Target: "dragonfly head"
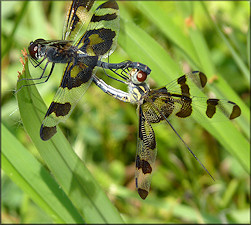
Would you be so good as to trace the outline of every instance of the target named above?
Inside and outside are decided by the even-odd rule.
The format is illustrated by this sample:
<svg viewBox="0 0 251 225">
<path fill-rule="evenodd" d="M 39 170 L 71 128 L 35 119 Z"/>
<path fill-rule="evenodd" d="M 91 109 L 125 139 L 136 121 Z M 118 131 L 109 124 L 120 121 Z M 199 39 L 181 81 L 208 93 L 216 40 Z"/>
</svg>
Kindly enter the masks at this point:
<svg viewBox="0 0 251 225">
<path fill-rule="evenodd" d="M 29 53 L 29 54 L 33 59 L 37 60 L 43 56 L 44 55 L 42 51 L 41 50 L 43 46 L 43 44 L 42 43 L 46 40 L 42 39 L 37 39 L 33 42 L 34 41 L 30 42 L 28 49 Z"/>
<path fill-rule="evenodd" d="M 132 69 L 129 74 L 132 82 L 137 85 L 138 84 L 142 84 L 147 78 L 148 73 L 147 75 L 147 73 L 141 70 L 137 69 Z"/>
</svg>

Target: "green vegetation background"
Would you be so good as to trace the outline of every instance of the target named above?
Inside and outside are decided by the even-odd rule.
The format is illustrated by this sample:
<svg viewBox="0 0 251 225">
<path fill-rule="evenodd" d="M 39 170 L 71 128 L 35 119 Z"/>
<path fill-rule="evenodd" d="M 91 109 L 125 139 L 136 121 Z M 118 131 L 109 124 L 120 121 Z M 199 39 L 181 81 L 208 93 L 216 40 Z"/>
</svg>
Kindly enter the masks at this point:
<svg viewBox="0 0 251 225">
<path fill-rule="evenodd" d="M 65 2 L 2 2 L 1 21 L 1 75 L 2 150 L 1 154 L 2 170 L 1 202 L 2 210 L 2 223 L 75 223 L 90 222 L 165 223 L 248 223 L 250 219 L 250 163 L 249 147 L 250 67 L 250 11 L 249 2 L 150 2 L 146 1 L 118 2 L 121 13 L 121 26 L 117 49 L 109 59 L 112 63 L 129 59 L 147 64 L 152 70 L 150 82 L 152 88 L 163 86 L 184 73 L 193 70 L 201 70 L 213 81 L 207 90 L 207 94 L 215 93 L 217 97 L 237 102 L 241 107 L 243 116 L 227 126 L 228 121 L 222 121 L 211 127 L 210 123 L 199 124 L 190 119 L 183 121 L 172 119 L 172 124 L 217 181 L 213 182 L 184 146 L 168 125 L 162 124 L 154 127 L 157 139 L 158 153 L 150 193 L 145 201 L 140 199 L 135 190 L 134 178 L 137 129 L 136 107 L 111 98 L 93 84 L 65 124 L 59 124 L 69 143 L 65 142 L 61 132 L 53 143 L 39 141 L 39 129 L 31 111 L 38 109 L 19 106 L 14 92 L 16 87 L 18 71 L 23 70 L 19 60 L 20 50 L 27 47 L 30 41 L 37 38 L 52 39 L 60 39 L 65 15 Z M 50 79 L 46 84 L 36 85 L 48 108 L 61 80 L 63 66 L 57 66 Z M 98 75 L 115 87 L 126 90 L 123 85 L 106 78 L 102 71 L 96 71 Z M 34 69 L 30 64 L 29 69 L 33 77 L 39 77 L 41 70 Z M 31 128 L 24 123 L 30 120 Z M 41 104 L 41 119 L 44 114 Z M 18 101 L 24 103 L 25 96 Z M 28 118 L 23 117 L 24 109 Z M 73 182 L 68 184 L 69 176 Z M 71 177 L 71 171 L 77 172 Z M 106 199 L 103 190 L 110 200 Z M 85 170 L 85 165 L 90 172 Z"/>
</svg>

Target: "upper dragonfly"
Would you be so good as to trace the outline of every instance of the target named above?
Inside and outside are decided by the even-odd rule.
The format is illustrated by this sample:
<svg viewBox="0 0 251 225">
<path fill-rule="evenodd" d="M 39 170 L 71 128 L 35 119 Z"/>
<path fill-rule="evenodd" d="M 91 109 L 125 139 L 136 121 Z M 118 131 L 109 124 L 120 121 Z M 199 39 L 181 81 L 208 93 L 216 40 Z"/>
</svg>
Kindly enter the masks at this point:
<svg viewBox="0 0 251 225">
<path fill-rule="evenodd" d="M 122 73 L 118 75 L 126 81 L 128 88 L 128 93 L 117 89 L 108 85 L 102 80 L 94 76 L 93 80 L 95 84 L 108 94 L 121 101 L 133 103 L 138 105 L 139 124 L 136 159 L 136 170 L 135 177 L 136 187 L 141 198 L 144 199 L 148 196 L 151 180 L 151 176 L 157 152 L 156 146 L 155 133 L 151 125 L 162 121 L 166 121 L 179 137 L 188 149 L 209 175 L 213 178 L 207 170 L 175 130 L 168 120 L 172 115 L 181 118 L 186 118 L 193 114 L 200 116 L 202 120 L 208 118 L 212 120 L 224 116 L 231 120 L 239 117 L 241 113 L 241 109 L 236 103 L 229 101 L 211 98 L 199 97 L 193 95 L 197 88 L 204 88 L 207 82 L 207 78 L 202 72 L 196 71 L 186 74 L 173 81 L 169 85 L 156 89 L 150 89 L 149 85 L 145 82 L 147 77 L 145 72 L 135 68 L 136 69 L 131 69 L 129 73 Z"/>
<path fill-rule="evenodd" d="M 48 41 L 43 39 L 38 39 L 30 43 L 28 50 L 31 58 L 35 63 L 35 67 L 40 67 L 41 63 L 47 59 L 47 61 L 43 69 L 43 73 L 38 79 L 45 78 L 45 82 L 49 79 L 56 63 L 65 63 L 66 65 L 60 86 L 44 118 L 40 131 L 40 136 L 42 140 L 49 140 L 56 132 L 56 125 L 60 122 L 64 122 L 69 116 L 78 102 L 92 82 L 93 71 L 96 66 L 108 69 L 130 68 L 135 68 L 138 64 L 130 61 L 126 61 L 121 63 L 105 63 L 99 59 L 109 56 L 115 50 L 116 46 L 119 29 L 119 7 L 115 0 L 110 0 L 102 4 L 97 8 L 92 16 L 86 31 L 78 40 L 77 37 L 88 17 L 88 14 L 93 5 L 94 0 L 73 0 L 67 13 L 65 25 L 63 31 L 63 36 L 62 40 L 52 40 Z M 49 63 L 53 63 L 48 76 L 43 75 Z M 148 67 L 146 73 L 151 73 Z"/>
</svg>

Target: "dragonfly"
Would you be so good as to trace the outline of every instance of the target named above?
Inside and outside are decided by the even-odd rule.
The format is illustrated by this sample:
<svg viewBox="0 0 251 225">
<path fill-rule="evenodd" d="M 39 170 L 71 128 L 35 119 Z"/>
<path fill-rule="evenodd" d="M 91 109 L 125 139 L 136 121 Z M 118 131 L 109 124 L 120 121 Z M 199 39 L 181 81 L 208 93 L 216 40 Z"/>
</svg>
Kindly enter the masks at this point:
<svg viewBox="0 0 251 225">
<path fill-rule="evenodd" d="M 132 62 L 128 60 L 120 63 L 112 63 L 104 62 L 100 59 L 110 56 L 109 55 L 115 50 L 119 31 L 119 7 L 115 0 L 110 0 L 105 2 L 97 7 L 92 16 L 85 32 L 81 35 L 82 28 L 87 19 L 94 2 L 94 0 L 73 0 L 69 7 L 63 30 L 62 40 L 45 40 L 40 38 L 30 42 L 28 49 L 30 58 L 34 63 L 34 67 L 40 67 L 43 71 L 39 78 L 32 78 L 32 80 L 37 80 L 46 79 L 42 83 L 47 82 L 53 71 L 55 64 L 60 63 L 66 64 L 60 85 L 46 113 L 40 129 L 40 138 L 45 141 L 53 137 L 57 131 L 57 124 L 60 122 L 65 122 L 72 112 L 79 100 L 85 93 L 92 81 L 92 75 L 95 74 L 94 67 L 101 67 L 105 69 L 138 68 L 144 69 L 140 63 Z M 51 68 L 49 73 L 46 77 L 45 73 L 46 69 L 51 62 Z M 44 68 L 41 68 L 41 64 L 46 61 Z M 144 72 L 150 73 L 148 66 Z"/>
<path fill-rule="evenodd" d="M 212 176 L 191 150 L 171 124 L 169 120 L 172 117 L 187 118 L 196 113 L 199 107 L 202 112 L 202 119 L 207 119 L 212 120 L 216 118 L 220 119 L 224 117 L 231 120 L 235 119 L 241 115 L 241 109 L 235 102 L 214 98 L 198 97 L 192 94 L 197 87 L 200 92 L 200 89 L 204 88 L 207 82 L 207 78 L 205 74 L 199 71 L 195 71 L 185 74 L 167 85 L 163 87 L 155 89 L 151 89 L 147 83 L 146 80 L 148 76 L 145 72 L 136 68 L 134 68 L 127 72 L 123 71 L 123 73 L 119 74 L 128 86 L 128 92 L 125 92 L 108 85 L 101 79 L 95 76 L 93 80 L 96 85 L 109 95 L 124 102 L 132 103 L 137 105 L 139 125 L 137 141 L 136 166 L 135 178 L 136 188 L 140 197 L 144 199 L 148 196 L 150 187 L 152 174 L 157 152 L 155 134 L 152 125 L 157 124 L 163 121 L 167 122 L 185 145 L 190 152 L 214 181 Z"/>
</svg>

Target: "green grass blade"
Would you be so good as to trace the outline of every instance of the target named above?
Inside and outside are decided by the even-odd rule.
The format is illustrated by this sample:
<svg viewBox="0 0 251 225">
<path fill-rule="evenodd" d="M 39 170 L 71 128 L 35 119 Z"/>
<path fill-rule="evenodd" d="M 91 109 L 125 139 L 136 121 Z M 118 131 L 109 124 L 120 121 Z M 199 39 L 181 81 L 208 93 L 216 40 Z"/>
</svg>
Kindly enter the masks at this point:
<svg viewBox="0 0 251 225">
<path fill-rule="evenodd" d="M 167 13 L 163 10 L 163 3 L 161 2 L 149 1 L 135 1 L 137 2 L 133 2 L 136 7 L 145 15 L 146 15 L 150 22 L 151 20 L 157 28 L 166 36 L 186 54 L 189 55 L 190 58 L 193 62 L 197 63 L 198 62 L 198 58 L 196 54 L 195 53 L 194 48 L 191 41 L 182 31 L 177 25 L 173 19 L 172 15 Z"/>
<path fill-rule="evenodd" d="M 249 24 L 247 35 L 247 59 L 249 68 L 250 70 L 250 21 Z"/>
<path fill-rule="evenodd" d="M 2 52 L 1 51 L 1 56 L 4 57 L 5 55 L 10 49 L 13 43 L 14 37 L 14 36 L 19 25 L 24 15 L 26 10 L 27 10 L 27 8 L 29 1 L 24 1 L 22 7 L 22 8 L 16 18 L 15 24 L 10 35 L 8 37 L 6 41 L 8 42 L 3 46 L 5 46 Z"/>
<path fill-rule="evenodd" d="M 241 70 L 247 81 L 250 82 L 250 72 L 249 70 L 239 55 L 236 51 L 232 46 L 228 40 L 219 27 L 219 25 L 212 19 L 204 2 L 199 2 L 201 3 L 206 15 L 208 19 L 214 27 L 216 31 L 228 48 L 240 70 Z"/>
<path fill-rule="evenodd" d="M 119 214 L 116 209 L 112 204 L 99 186 L 83 163 L 74 152 L 69 143 L 59 129 L 57 134 L 50 140 L 45 142 L 40 139 L 39 132 L 42 121 L 47 109 L 34 84 L 27 87 L 23 87 L 17 94 L 18 104 L 22 120 L 26 131 L 44 160 L 58 183 L 81 215 L 87 223 L 121 223 L 123 222 Z M 25 77 L 29 78 L 30 76 L 28 68 L 28 62 L 25 65 Z M 18 89 L 28 81 L 24 81 L 18 82 L 17 89 Z"/>
<path fill-rule="evenodd" d="M 134 23 L 130 21 L 126 18 L 126 14 L 122 7 L 121 12 L 121 17 L 123 21 L 123 30 L 120 31 L 120 35 L 118 41 L 119 45 L 123 48 L 131 59 L 135 61 L 139 61 L 144 64 L 148 65 L 153 71 L 151 75 L 156 81 L 156 82 L 161 84 L 165 84 L 167 80 L 166 80 L 165 76 L 169 77 L 169 79 L 175 79 L 175 74 L 181 74 L 182 72 L 181 68 L 175 62 L 167 52 L 154 40 L 143 30 Z"/>
<path fill-rule="evenodd" d="M 2 149 L 1 153 L 2 159 L 2 167 L 5 172 L 13 181 L 31 197 L 34 202 L 35 202 L 50 215 L 55 222 L 60 223 L 82 223 L 84 222 L 80 215 L 67 197 L 63 192 L 55 181 L 49 173 L 21 144 L 8 130 L 2 123 L 1 127 L 2 135 Z"/>
</svg>

